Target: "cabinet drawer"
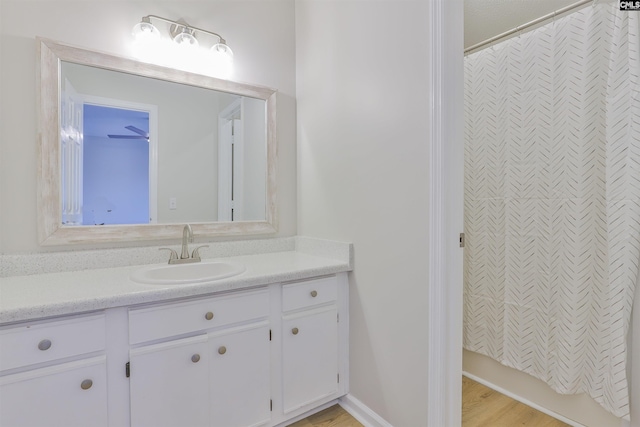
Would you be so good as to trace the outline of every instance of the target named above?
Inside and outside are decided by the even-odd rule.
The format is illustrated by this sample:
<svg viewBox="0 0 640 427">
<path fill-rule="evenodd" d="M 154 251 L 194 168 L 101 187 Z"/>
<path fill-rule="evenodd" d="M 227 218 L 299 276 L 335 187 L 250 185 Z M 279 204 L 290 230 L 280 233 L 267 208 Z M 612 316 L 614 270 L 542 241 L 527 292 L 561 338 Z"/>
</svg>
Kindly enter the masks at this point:
<svg viewBox="0 0 640 427">
<path fill-rule="evenodd" d="M 337 297 L 337 277 L 327 277 L 318 279 L 283 285 L 283 311 L 286 312 L 305 308 L 319 305 L 330 302 L 336 301 Z"/>
<path fill-rule="evenodd" d="M 87 316 L 79 316 L 46 322 L 38 323 L 25 323 L 0 329 L 0 370 L 6 370 L 78 355 L 104 350 L 106 330 L 104 314 Z"/>
<path fill-rule="evenodd" d="M 269 317 L 269 297 L 267 289 L 257 291 L 243 292 L 236 294 L 199 299 L 185 302 L 161 304 L 150 307 L 129 309 L 129 344 L 135 344 L 222 326 L 256 319 Z"/>
</svg>

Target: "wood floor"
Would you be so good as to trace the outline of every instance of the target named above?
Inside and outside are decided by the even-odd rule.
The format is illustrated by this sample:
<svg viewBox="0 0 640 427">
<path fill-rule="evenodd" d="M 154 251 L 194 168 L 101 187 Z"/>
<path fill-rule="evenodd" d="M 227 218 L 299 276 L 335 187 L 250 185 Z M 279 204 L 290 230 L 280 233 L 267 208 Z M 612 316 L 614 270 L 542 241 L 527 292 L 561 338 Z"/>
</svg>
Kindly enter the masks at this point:
<svg viewBox="0 0 640 427">
<path fill-rule="evenodd" d="M 532 427 L 567 427 L 568 425 L 532 408 L 514 400 L 468 378 L 463 377 L 462 383 L 463 393 L 462 427 L 515 427 L 519 426 Z M 294 423 L 289 427 L 364 427 L 337 404 L 307 418 Z"/>
<path fill-rule="evenodd" d="M 289 426 L 290 427 L 362 427 L 364 426 L 338 405 L 335 405 L 324 410 L 312 415 Z"/>
<path fill-rule="evenodd" d="M 510 398 L 470 379 L 463 377 L 462 387 L 463 391 L 462 427 L 481 427 L 485 426 L 498 427 L 513 427 L 517 426 L 538 427 L 567 427 L 567 424 L 534 409 Z"/>
</svg>

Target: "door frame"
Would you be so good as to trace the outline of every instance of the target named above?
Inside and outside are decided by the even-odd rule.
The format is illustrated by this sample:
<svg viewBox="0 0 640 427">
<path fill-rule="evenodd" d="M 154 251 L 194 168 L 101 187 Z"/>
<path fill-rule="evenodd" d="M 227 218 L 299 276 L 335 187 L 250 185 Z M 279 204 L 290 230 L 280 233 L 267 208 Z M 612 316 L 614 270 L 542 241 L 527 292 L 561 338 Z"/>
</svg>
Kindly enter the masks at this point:
<svg viewBox="0 0 640 427">
<path fill-rule="evenodd" d="M 244 159 L 244 131 L 242 125 L 237 127 L 235 121 L 241 121 L 244 117 L 244 97 L 235 100 L 218 114 L 218 221 L 222 218 L 226 220 L 238 221 L 243 219 Z M 224 125 L 234 120 L 234 128 L 233 143 L 231 147 L 226 146 L 226 138 L 223 134 Z M 233 211 L 232 217 L 227 220 L 229 211 Z"/>
<path fill-rule="evenodd" d="M 463 94 L 464 87 L 463 72 L 463 0 L 430 0 L 428 22 L 430 35 L 428 44 L 431 75 L 429 79 L 430 124 L 429 183 L 429 254 L 428 329 L 428 348 L 427 423 L 429 427 L 461 425 L 462 330 L 462 297 L 463 253 L 459 243 L 459 234 L 463 232 L 463 163 L 464 159 L 463 120 L 464 111 Z"/>
</svg>

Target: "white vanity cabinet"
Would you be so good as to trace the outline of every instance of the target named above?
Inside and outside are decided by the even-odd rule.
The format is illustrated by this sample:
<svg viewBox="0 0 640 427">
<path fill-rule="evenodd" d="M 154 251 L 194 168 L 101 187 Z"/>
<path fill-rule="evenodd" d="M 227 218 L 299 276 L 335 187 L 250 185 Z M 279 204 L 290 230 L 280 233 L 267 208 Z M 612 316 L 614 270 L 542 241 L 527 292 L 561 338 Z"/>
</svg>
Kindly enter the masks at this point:
<svg viewBox="0 0 640 427">
<path fill-rule="evenodd" d="M 270 419 L 270 330 L 269 326 L 270 302 L 268 289 L 264 288 L 259 290 L 240 292 L 180 302 L 129 309 L 130 360 L 130 385 L 131 425 L 137 427 L 213 426 L 240 427 L 266 425 Z"/>
<path fill-rule="evenodd" d="M 339 390 L 339 337 L 338 284 L 335 276 L 283 285 L 282 294 L 282 362 L 283 412 L 287 414 L 300 408 L 311 405 L 326 397 L 336 395 Z"/>
<path fill-rule="evenodd" d="M 283 283 L 258 284 L 254 287 L 127 306 L 116 306 L 97 312 L 0 325 L 0 427 L 9 427 L 283 427 L 299 417 L 334 401 L 348 392 L 348 282 L 345 272 L 334 275 Z"/>
<path fill-rule="evenodd" d="M 267 425 L 271 418 L 271 380 L 269 326 L 267 321 L 237 328 L 228 332 L 210 336 L 213 352 L 210 366 L 211 370 L 210 377 L 211 396 L 212 426 L 246 427 Z"/>
<path fill-rule="evenodd" d="M 209 395 L 209 376 L 207 335 L 173 341 L 144 347 L 130 351 L 130 363 L 134 370 L 130 380 L 131 426 L 172 427 L 181 425 L 197 427 L 210 426 Z"/>
<path fill-rule="evenodd" d="M 105 316 L 101 313 L 94 315 L 84 315 L 47 321 L 27 322 L 0 328 L 0 426 L 21 427 L 46 426 L 57 427 L 89 426 L 108 427 L 106 358 L 105 353 Z"/>
</svg>

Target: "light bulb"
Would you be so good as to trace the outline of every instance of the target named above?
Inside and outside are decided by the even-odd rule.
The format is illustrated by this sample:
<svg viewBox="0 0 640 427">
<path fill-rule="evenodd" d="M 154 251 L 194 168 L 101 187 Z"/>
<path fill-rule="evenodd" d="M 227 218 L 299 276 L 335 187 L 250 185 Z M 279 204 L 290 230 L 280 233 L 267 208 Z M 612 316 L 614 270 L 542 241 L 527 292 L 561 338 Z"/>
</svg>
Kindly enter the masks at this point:
<svg viewBox="0 0 640 427">
<path fill-rule="evenodd" d="M 185 28 L 183 32 L 176 35 L 173 40 L 179 45 L 182 46 L 197 47 L 199 43 L 195 37 L 190 33 L 188 29 Z"/>
<path fill-rule="evenodd" d="M 233 66 L 233 52 L 225 43 L 219 43 L 210 48 L 211 67 L 210 73 L 221 78 L 229 78 L 232 72 Z"/>
<path fill-rule="evenodd" d="M 133 54 L 142 61 L 152 62 L 161 44 L 161 35 L 159 30 L 154 25 L 150 23 L 149 18 L 143 18 L 141 22 L 134 26 L 132 33 L 134 38 L 132 45 Z"/>
<path fill-rule="evenodd" d="M 221 42 L 216 44 L 211 48 L 211 52 L 215 55 L 220 55 L 227 58 L 226 60 L 230 62 L 233 61 L 233 53 L 229 46 L 224 43 Z"/>
<path fill-rule="evenodd" d="M 143 21 L 135 25 L 132 32 L 136 40 L 160 40 L 160 32 L 152 23 Z"/>
</svg>

